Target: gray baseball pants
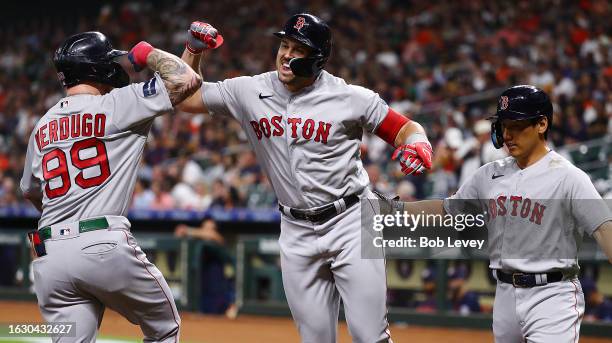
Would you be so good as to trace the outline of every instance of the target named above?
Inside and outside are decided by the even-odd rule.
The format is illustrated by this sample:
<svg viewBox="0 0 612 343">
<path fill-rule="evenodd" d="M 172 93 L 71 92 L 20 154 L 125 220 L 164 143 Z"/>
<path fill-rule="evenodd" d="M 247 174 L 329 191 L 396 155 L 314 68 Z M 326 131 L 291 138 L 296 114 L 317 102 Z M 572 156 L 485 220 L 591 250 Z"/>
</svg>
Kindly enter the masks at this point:
<svg viewBox="0 0 612 343">
<path fill-rule="evenodd" d="M 52 238 L 45 241 L 47 255 L 38 258 L 33 261 L 34 287 L 43 318 L 48 322 L 76 322 L 76 337 L 64 337 L 54 338 L 53 342 L 94 342 L 106 307 L 118 312 L 132 323 L 140 326 L 144 336 L 144 342 L 178 342 L 180 321 L 170 288 L 159 270 L 148 260 L 129 230 L 130 224 L 124 217 L 106 216 L 110 227 L 106 229 L 79 233 L 78 222 L 51 226 L 53 234 Z"/>
</svg>

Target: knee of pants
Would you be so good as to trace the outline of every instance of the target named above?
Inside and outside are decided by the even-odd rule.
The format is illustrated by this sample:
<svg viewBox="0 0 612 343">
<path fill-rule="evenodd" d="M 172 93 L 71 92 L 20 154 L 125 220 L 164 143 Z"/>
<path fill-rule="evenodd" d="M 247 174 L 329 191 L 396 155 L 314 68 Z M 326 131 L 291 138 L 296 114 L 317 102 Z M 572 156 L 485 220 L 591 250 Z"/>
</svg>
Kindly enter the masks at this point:
<svg viewBox="0 0 612 343">
<path fill-rule="evenodd" d="M 336 328 L 329 328 L 329 322 L 327 327 L 317 327 L 310 325 L 298 325 L 299 332 L 302 343 L 336 343 Z"/>
<path fill-rule="evenodd" d="M 181 321 L 180 317 L 177 317 L 174 323 L 169 328 L 167 336 L 172 337 L 178 335 L 179 332 L 181 327 Z"/>
<path fill-rule="evenodd" d="M 163 330 L 155 332 L 153 337 L 145 337 L 144 342 L 177 342 L 178 340 L 177 338 L 179 334 L 181 325 L 181 320 L 177 317 L 175 321 L 174 321 Z"/>
<path fill-rule="evenodd" d="M 336 342 L 337 326 L 337 318 L 328 318 L 324 316 L 312 316 L 308 318 L 296 319 L 296 323 L 299 331 L 302 343 L 328 343 L 326 342 L 334 343 Z"/>
<path fill-rule="evenodd" d="M 368 343 L 372 342 L 381 343 L 392 343 L 390 338 L 389 331 L 385 328 L 375 328 L 371 326 L 368 328 L 361 326 L 358 328 L 349 328 L 350 333 L 355 343 Z"/>
<path fill-rule="evenodd" d="M 174 337 L 178 335 L 179 334 L 181 325 L 180 324 L 180 319 L 179 319 L 176 324 L 177 325 L 174 325 L 168 333 L 167 337 Z"/>
</svg>

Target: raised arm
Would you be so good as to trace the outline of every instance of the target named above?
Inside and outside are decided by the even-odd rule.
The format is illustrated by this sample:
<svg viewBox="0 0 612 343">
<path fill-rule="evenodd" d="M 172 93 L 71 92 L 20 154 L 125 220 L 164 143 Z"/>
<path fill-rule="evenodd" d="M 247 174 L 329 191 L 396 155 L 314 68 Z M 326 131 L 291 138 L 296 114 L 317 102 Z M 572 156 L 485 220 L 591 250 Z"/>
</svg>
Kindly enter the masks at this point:
<svg viewBox="0 0 612 343">
<path fill-rule="evenodd" d="M 147 67 L 154 71 L 158 72 L 163 81 L 171 102 L 174 107 L 201 88 L 202 81 L 201 77 L 186 63 L 177 57 L 162 50 L 156 49 L 147 42 L 142 41 L 132 48 L 128 56 L 136 71 L 142 70 L 143 68 Z"/>
<path fill-rule="evenodd" d="M 193 94 L 177 105 L 177 108 L 182 111 L 192 113 L 208 113 L 208 109 L 203 100 L 202 95 L 202 86 L 200 86 Z M 188 64 L 192 69 L 198 71 L 201 78 L 200 66 L 199 68 L 201 59 L 202 53 L 196 54 L 192 53 L 186 48 L 183 53 L 181 57 L 182 61 Z"/>
<path fill-rule="evenodd" d="M 202 74 L 200 68 L 200 64 L 203 53 L 202 52 L 198 53 L 192 53 L 189 49 L 185 48 L 181 57 L 181 60 L 188 64 L 188 65 L 202 77 Z"/>
<path fill-rule="evenodd" d="M 187 32 L 187 37 L 184 51 L 181 57 L 182 61 L 186 63 L 201 76 L 200 64 L 204 51 L 210 49 L 215 49 L 223 44 L 223 38 L 214 27 L 206 23 L 196 21 L 191 24 L 190 28 Z M 195 113 L 207 113 L 208 109 L 202 98 L 202 87 L 201 87 L 184 101 L 178 105 L 178 109 L 186 112 Z"/>
</svg>

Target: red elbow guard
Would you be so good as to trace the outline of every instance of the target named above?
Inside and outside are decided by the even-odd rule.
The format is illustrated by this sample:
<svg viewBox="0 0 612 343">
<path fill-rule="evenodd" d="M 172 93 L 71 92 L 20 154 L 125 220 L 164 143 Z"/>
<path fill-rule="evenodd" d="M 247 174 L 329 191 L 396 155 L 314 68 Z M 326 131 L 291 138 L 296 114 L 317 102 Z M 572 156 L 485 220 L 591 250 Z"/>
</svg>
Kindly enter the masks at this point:
<svg viewBox="0 0 612 343">
<path fill-rule="evenodd" d="M 388 112 L 386 116 L 379 126 L 375 133 L 378 136 L 391 145 L 394 145 L 396 137 L 398 133 L 403 126 L 411 120 L 389 108 Z"/>
</svg>

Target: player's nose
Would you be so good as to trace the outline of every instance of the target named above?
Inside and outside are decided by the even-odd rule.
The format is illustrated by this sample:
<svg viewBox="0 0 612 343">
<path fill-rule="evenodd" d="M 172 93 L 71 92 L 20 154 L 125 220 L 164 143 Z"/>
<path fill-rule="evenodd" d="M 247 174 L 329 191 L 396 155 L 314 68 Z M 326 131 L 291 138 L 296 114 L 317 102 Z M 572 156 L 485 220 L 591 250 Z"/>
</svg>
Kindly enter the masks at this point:
<svg viewBox="0 0 612 343">
<path fill-rule="evenodd" d="M 504 140 L 508 141 L 508 140 L 512 139 L 511 129 L 510 131 L 507 127 L 503 127 L 503 134 Z"/>
<path fill-rule="evenodd" d="M 284 59 L 289 60 L 295 57 L 294 54 L 294 50 L 291 48 L 287 48 L 289 49 L 286 49 L 284 54 L 283 57 Z"/>
</svg>

